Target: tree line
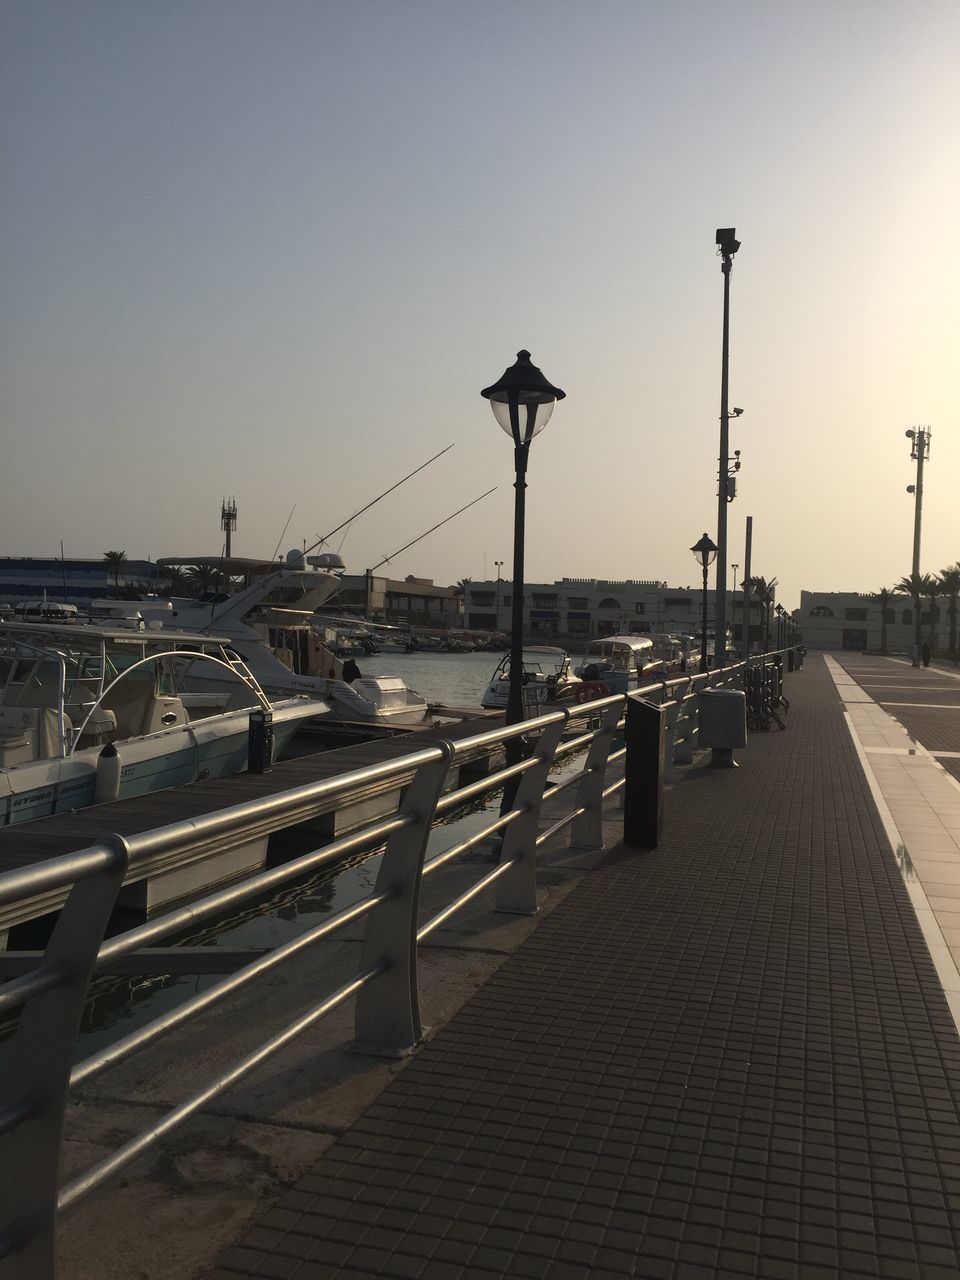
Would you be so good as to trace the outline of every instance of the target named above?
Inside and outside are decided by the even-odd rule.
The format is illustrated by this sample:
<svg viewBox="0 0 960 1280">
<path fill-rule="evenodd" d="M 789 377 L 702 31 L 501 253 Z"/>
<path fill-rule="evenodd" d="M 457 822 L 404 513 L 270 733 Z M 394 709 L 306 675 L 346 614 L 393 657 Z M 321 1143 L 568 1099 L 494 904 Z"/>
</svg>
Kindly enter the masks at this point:
<svg viewBox="0 0 960 1280">
<path fill-rule="evenodd" d="M 162 580 L 148 584 L 136 582 L 121 584 L 120 577 L 127 562 L 126 552 L 122 550 L 111 550 L 103 553 L 103 559 L 113 579 L 115 596 L 119 599 L 138 599 L 150 591 L 161 597 L 198 598 L 207 593 L 216 592 L 230 593 L 236 586 L 242 585 L 242 579 L 235 579 L 212 566 L 200 566 L 181 568 L 172 565 L 164 567 Z"/>
<path fill-rule="evenodd" d="M 949 639 L 948 650 L 955 655 L 957 651 L 957 608 L 960 595 L 960 561 L 938 573 L 932 574 L 911 574 L 902 578 L 891 588 L 884 587 L 872 595 L 879 602 L 882 622 L 881 639 L 881 651 L 886 653 L 888 615 L 893 601 L 899 597 L 906 596 L 912 599 L 916 613 L 914 623 L 920 615 L 922 601 L 929 601 L 929 642 L 933 648 L 936 623 L 938 619 L 937 599 L 948 600 Z"/>
</svg>

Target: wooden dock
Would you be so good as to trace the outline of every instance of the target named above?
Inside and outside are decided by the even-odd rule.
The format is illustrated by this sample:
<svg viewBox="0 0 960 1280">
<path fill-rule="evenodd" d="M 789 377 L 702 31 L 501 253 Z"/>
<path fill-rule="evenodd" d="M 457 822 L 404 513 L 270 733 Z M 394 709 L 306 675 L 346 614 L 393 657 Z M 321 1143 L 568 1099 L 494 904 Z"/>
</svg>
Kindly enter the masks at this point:
<svg viewBox="0 0 960 1280">
<path fill-rule="evenodd" d="M 497 711 L 456 723 L 422 729 L 278 762 L 268 774 L 241 774 L 184 785 L 151 794 L 94 806 L 0 829 L 0 872 L 35 864 L 91 845 L 108 833 L 130 836 L 333 777 L 410 754 L 442 739 L 458 741 L 497 726 L 503 718 Z M 264 866 L 270 834 L 299 824 L 267 816 L 258 827 L 230 845 L 220 841 L 216 848 L 201 848 L 186 856 L 163 855 L 138 862 L 124 882 L 119 904 L 151 914 L 166 903 Z M 348 805 L 333 797 L 303 827 L 317 834 L 319 844 L 370 822 L 394 809 L 400 789 L 413 777 L 413 770 L 357 791 Z M 27 901 L 0 907 L 0 949 L 14 926 L 58 910 L 66 899 L 65 890 L 54 890 Z M 489 749 L 481 749 L 460 761 L 461 769 L 483 771 L 490 759 Z"/>
</svg>

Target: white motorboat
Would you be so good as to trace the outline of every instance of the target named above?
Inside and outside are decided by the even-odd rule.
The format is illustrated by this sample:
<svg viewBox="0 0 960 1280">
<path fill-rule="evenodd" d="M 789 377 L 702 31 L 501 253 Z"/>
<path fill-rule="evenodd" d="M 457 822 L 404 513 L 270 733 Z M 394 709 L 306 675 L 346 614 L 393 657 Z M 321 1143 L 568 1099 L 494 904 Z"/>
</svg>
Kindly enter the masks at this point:
<svg viewBox="0 0 960 1280">
<path fill-rule="evenodd" d="M 602 696 L 605 690 L 611 693 L 623 693 L 662 673 L 670 672 L 680 667 L 682 656 L 680 643 L 667 636 L 633 635 L 612 635 L 589 642 L 581 663 L 576 667 L 576 674 L 594 687 L 595 696 Z"/>
<path fill-rule="evenodd" d="M 317 703 L 299 696 L 272 703 L 224 638 L 171 631 L 152 632 L 71 624 L 8 623 L 0 627 L 0 825 L 18 823 L 87 806 L 101 800 L 151 793 L 167 787 L 245 770 L 248 759 L 250 711 L 258 707 L 271 713 L 276 755 L 296 731 L 317 715 Z M 208 666 L 218 670 L 231 688 L 222 704 L 185 690 L 191 671 Z"/>
<path fill-rule="evenodd" d="M 317 699 L 316 717 L 355 722 L 415 724 L 427 717 L 428 702 L 396 676 L 372 677 L 348 683 L 342 679 L 343 664 L 329 645 L 330 638 L 315 611 L 338 590 L 344 561 L 333 552 L 307 558 L 299 551 L 290 551 L 283 563 L 205 557 L 161 559 L 159 565 L 221 569 L 225 579 L 241 577 L 244 585 L 234 595 L 217 594 L 207 601 L 151 598 L 116 604 L 141 616 L 147 628 L 178 626 L 187 618 L 202 631 L 208 629 L 229 640 L 231 647 L 270 697 L 304 696 Z M 198 667 L 190 676 L 191 689 L 229 695 L 231 689 L 222 672 Z"/>
<path fill-rule="evenodd" d="M 533 645 L 525 647 L 522 656 L 522 670 L 523 700 L 525 707 L 537 707 L 548 703 L 573 697 L 583 681 L 573 672 L 570 656 L 561 647 Z M 511 671 L 511 656 L 508 652 L 501 658 L 481 699 L 481 707 L 488 709 L 505 709 L 509 698 Z"/>
</svg>

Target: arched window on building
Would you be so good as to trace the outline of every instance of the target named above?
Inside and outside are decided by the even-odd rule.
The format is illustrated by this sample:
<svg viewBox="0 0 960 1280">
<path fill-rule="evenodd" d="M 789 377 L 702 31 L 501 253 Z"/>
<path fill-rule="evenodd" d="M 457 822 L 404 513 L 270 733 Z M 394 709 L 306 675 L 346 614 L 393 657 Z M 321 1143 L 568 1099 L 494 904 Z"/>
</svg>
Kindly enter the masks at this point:
<svg viewBox="0 0 960 1280">
<path fill-rule="evenodd" d="M 601 600 L 598 606 L 601 609 L 619 609 L 620 607 L 619 603 L 616 599 L 609 597 Z"/>
<path fill-rule="evenodd" d="M 828 606 L 820 605 L 822 606 L 817 606 L 810 610 L 809 617 L 828 617 L 832 618 L 835 616 L 832 610 Z"/>
</svg>

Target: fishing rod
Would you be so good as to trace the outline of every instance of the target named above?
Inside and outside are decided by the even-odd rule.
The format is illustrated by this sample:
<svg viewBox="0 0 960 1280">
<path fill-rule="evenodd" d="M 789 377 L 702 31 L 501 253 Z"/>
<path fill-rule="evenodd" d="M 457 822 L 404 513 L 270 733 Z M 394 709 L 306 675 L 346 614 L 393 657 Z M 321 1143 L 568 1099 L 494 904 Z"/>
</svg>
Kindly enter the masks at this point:
<svg viewBox="0 0 960 1280">
<path fill-rule="evenodd" d="M 367 571 L 368 575 L 383 565 L 387 563 L 394 557 L 413 546 L 424 538 L 462 513 L 496 490 L 497 486 L 495 486 L 430 528 L 409 543 L 387 556 Z"/>
<path fill-rule="evenodd" d="M 297 503 L 294 503 L 290 513 L 278 539 L 277 544 L 271 557 L 271 560 L 276 560 L 279 550 L 279 549 L 296 508 Z"/>
<path fill-rule="evenodd" d="M 324 536 L 319 536 L 317 541 L 304 551 L 304 555 L 316 549 L 359 516 L 363 514 L 383 498 L 391 493 L 401 485 L 424 469 L 434 461 L 452 448 L 454 444 L 451 444 L 389 488 L 334 529 Z"/>
</svg>

